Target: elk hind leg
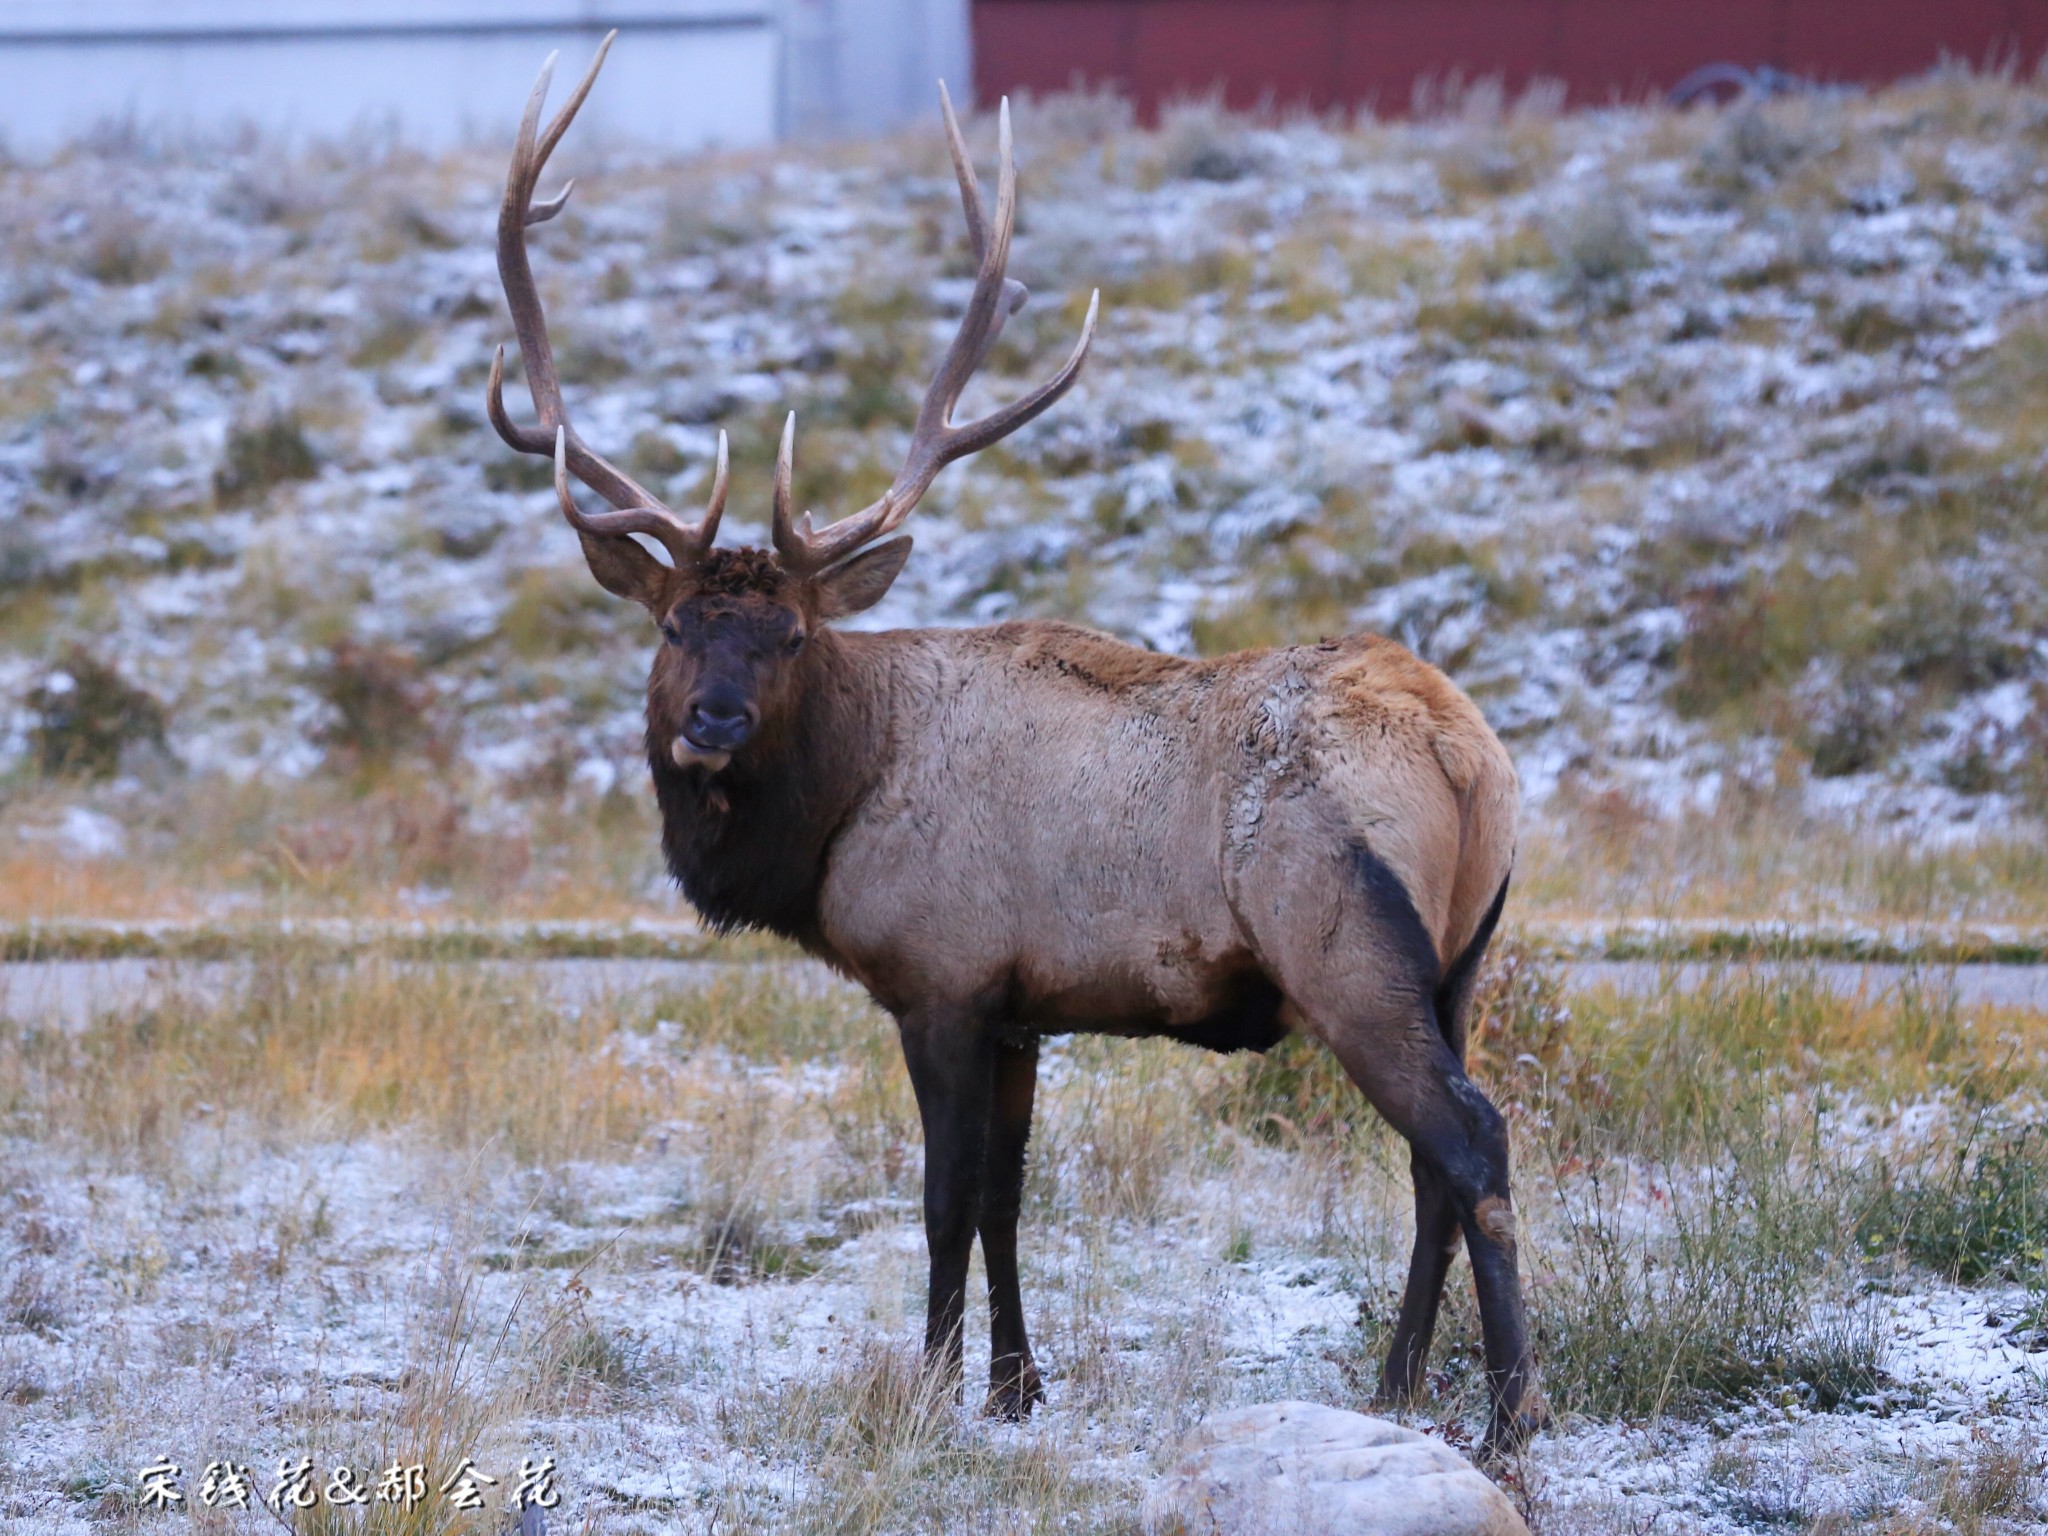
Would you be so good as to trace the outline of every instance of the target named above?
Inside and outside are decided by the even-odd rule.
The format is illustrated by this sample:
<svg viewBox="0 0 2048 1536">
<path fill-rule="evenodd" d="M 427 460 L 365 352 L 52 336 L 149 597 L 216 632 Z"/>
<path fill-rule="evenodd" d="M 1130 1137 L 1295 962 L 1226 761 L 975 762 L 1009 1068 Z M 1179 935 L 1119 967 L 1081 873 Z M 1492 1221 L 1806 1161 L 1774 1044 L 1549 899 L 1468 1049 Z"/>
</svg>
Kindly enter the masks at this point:
<svg viewBox="0 0 2048 1536">
<path fill-rule="evenodd" d="M 1455 1197 L 1428 1160 L 1411 1148 L 1411 1176 L 1413 1182 L 1416 1232 L 1403 1295 L 1376 1396 L 1379 1402 L 1390 1405 L 1406 1404 L 1416 1396 L 1426 1367 L 1450 1265 L 1463 1238 Z"/>
<path fill-rule="evenodd" d="M 1263 900 L 1246 903 L 1257 942 L 1284 993 L 1385 1119 L 1409 1142 L 1413 1160 L 1426 1166 L 1448 1197 L 1471 1257 L 1493 1402 L 1487 1445 L 1494 1451 L 1528 1433 L 1539 1411 L 1519 1284 L 1505 1121 L 1467 1076 L 1436 1010 L 1443 974 L 1432 939 L 1399 877 L 1359 839 L 1312 845 L 1313 824 L 1274 828 Z M 1418 1214 L 1424 1220 L 1411 1287 L 1414 1306 L 1396 1332 L 1403 1358 L 1390 1362 L 1397 1385 L 1405 1362 L 1412 1376 L 1425 1322 L 1433 1322 L 1451 1238 L 1442 1231 L 1442 1193 L 1418 1195 Z"/>
<path fill-rule="evenodd" d="M 1468 1078 L 1436 1026 L 1425 999 L 1406 1027 L 1336 1027 L 1323 1035 L 1348 1072 L 1378 1110 L 1410 1144 L 1412 1156 L 1448 1194 L 1472 1261 L 1493 1409 L 1486 1438 L 1487 1449 L 1498 1452 L 1539 1425 L 1541 1414 L 1519 1285 L 1506 1127 L 1498 1111 Z M 1403 1317 L 1419 1340 L 1423 1321 L 1433 1321 L 1451 1238 L 1435 1231 L 1418 1234 L 1418 1257 L 1429 1261 L 1415 1295 L 1417 1316 Z M 1421 1251 L 1423 1243 L 1434 1236 L 1435 1257 Z M 1402 1362 L 1390 1357 L 1387 1374 L 1396 1376 Z"/>
<path fill-rule="evenodd" d="M 1453 1192 L 1426 1158 L 1411 1153 L 1416 1233 L 1403 1297 L 1378 1392 L 1379 1401 L 1394 1404 L 1413 1399 L 1427 1363 L 1448 1270 L 1463 1236 Z M 1454 1057 L 1463 1065 L 1466 1054 L 1470 1005 L 1480 967 L 1504 906 L 1508 886 L 1505 880 L 1466 947 L 1447 970 L 1435 993 L 1435 1019 Z"/>
</svg>

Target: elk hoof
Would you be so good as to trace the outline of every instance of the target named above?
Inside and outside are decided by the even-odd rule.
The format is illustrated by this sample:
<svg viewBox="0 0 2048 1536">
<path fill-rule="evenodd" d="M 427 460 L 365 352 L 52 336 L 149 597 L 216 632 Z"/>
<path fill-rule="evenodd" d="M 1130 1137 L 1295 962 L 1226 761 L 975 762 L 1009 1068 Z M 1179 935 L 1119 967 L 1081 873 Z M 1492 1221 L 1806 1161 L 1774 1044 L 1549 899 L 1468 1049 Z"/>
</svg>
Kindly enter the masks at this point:
<svg viewBox="0 0 2048 1536">
<path fill-rule="evenodd" d="M 1027 1365 L 1022 1372 L 1008 1374 L 993 1380 L 983 1410 L 985 1416 L 1006 1422 L 1021 1423 L 1028 1417 L 1033 1407 L 1043 1402 L 1045 1397 L 1042 1382 L 1034 1367 Z"/>
<path fill-rule="evenodd" d="M 1375 1409 L 1396 1410 L 1414 1406 L 1422 1396 L 1422 1382 L 1417 1374 L 1395 1369 L 1393 1356 L 1383 1370 L 1372 1399 Z"/>
<path fill-rule="evenodd" d="M 1550 1416 L 1547 1404 L 1540 1390 L 1533 1388 L 1524 1395 L 1518 1408 L 1512 1413 L 1494 1412 L 1478 1452 L 1477 1461 L 1481 1467 L 1490 1470 L 1519 1455 L 1538 1432 L 1548 1427 Z"/>
</svg>

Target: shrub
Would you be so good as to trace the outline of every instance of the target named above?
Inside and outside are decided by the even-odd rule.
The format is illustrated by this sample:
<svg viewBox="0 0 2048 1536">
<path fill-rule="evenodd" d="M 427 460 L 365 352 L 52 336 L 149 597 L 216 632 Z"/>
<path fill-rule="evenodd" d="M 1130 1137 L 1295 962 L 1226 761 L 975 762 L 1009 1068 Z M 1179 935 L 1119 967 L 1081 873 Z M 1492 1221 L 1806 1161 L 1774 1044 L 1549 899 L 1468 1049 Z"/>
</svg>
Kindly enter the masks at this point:
<svg viewBox="0 0 2048 1536">
<path fill-rule="evenodd" d="M 160 244 L 147 238 L 133 208 L 119 209 L 109 205 L 90 213 L 76 261 L 77 270 L 94 281 L 108 287 L 128 287 L 147 282 L 162 274 L 170 264 L 169 252 Z"/>
<path fill-rule="evenodd" d="M 1165 111 L 1161 131 L 1162 171 L 1168 178 L 1230 183 L 1255 175 L 1268 168 L 1270 158 L 1256 137 L 1212 99 L 1182 103 Z"/>
<path fill-rule="evenodd" d="M 1220 1119 L 1246 1134 L 1271 1143 L 1295 1143 L 1304 1137 L 1345 1131 L 1372 1111 L 1333 1053 L 1315 1039 L 1292 1034 L 1261 1055 L 1248 1057 L 1243 1076 L 1223 1089 L 1210 1108 Z"/>
<path fill-rule="evenodd" d="M 1802 717 L 1801 732 L 1816 777 L 1836 777 L 1868 771 L 1881 763 L 1903 731 L 1904 709 L 1894 690 L 1884 686 L 1865 671 L 1845 676 L 1835 667 L 1815 667 L 1816 674 L 1800 685 L 1795 701 Z"/>
<path fill-rule="evenodd" d="M 216 493 L 225 504 L 254 499 L 277 484 L 313 479 L 319 470 L 316 456 L 305 438 L 302 424 L 295 412 L 281 412 L 255 422 L 237 424 L 229 431 L 223 461 L 215 476 Z"/>
<path fill-rule="evenodd" d="M 1569 1074 L 1569 1028 L 1572 1017 L 1560 969 L 1515 934 L 1498 937 L 1490 950 L 1469 1010 L 1467 1059 L 1470 1071 L 1489 1091 L 1519 1100 L 1540 1094 L 1547 1087 L 1562 1087 L 1560 1076 Z"/>
<path fill-rule="evenodd" d="M 1687 1176 L 1668 1169 L 1659 1177 L 1670 1212 L 1668 1233 L 1655 1234 L 1633 1218 L 1631 1202 L 1643 1192 L 1616 1190 L 1595 1172 L 1558 1190 L 1567 1233 L 1541 1301 L 1547 1385 L 1566 1408 L 1603 1417 L 1639 1418 L 1705 1410 L 1776 1385 L 1823 1409 L 1856 1399 L 1881 1385 L 1882 1330 L 1863 1312 L 1820 1306 L 1821 1261 L 1835 1218 L 1824 1197 L 1800 1185 L 1782 1137 L 1766 1132 L 1736 1139 L 1723 1168 Z"/>
<path fill-rule="evenodd" d="M 1538 334 L 1538 328 L 1532 320 L 1511 305 L 1473 296 L 1461 296 L 1422 305 L 1417 311 L 1416 326 L 1418 331 L 1439 333 L 1462 346 L 1471 347 L 1495 341 L 1527 339 Z"/>
<path fill-rule="evenodd" d="M 1882 304 L 1866 302 L 1857 305 L 1836 320 L 1833 328 L 1838 339 L 1851 350 L 1868 353 L 1884 351 L 1912 342 L 1916 328 Z"/>
<path fill-rule="evenodd" d="M 764 1279 L 801 1279 L 816 1271 L 816 1263 L 802 1248 L 777 1238 L 768 1219 L 756 1205 L 744 1200 L 708 1215 L 701 1224 L 694 1256 L 699 1268 L 717 1285 L 736 1285 Z"/>
<path fill-rule="evenodd" d="M 1633 273 L 1648 265 L 1651 255 L 1633 207 L 1619 195 L 1611 193 L 1591 199 L 1557 219 L 1548 231 L 1557 271 L 1567 291 L 1580 296 L 1619 289 Z"/>
<path fill-rule="evenodd" d="M 67 654 L 60 668 L 50 673 L 29 697 L 37 719 L 31 735 L 39 770 L 47 776 L 111 777 L 118 769 L 125 751 L 139 745 L 164 748 L 166 717 L 164 707 L 149 694 L 127 683 L 115 669 L 76 647 Z"/>
<path fill-rule="evenodd" d="M 1963 1282 L 2039 1276 L 2048 1265 L 2048 1127 L 2000 1127 L 1964 1139 L 1947 1158 L 1930 1167 L 1901 1170 L 1882 1164 L 1857 1232 L 1867 1252 L 1901 1252 L 1917 1264 Z"/>
<path fill-rule="evenodd" d="M 346 766 L 360 768 L 384 764 L 405 751 L 438 745 L 431 712 L 432 693 L 415 658 L 393 646 L 345 640 L 333 647 L 313 678 L 315 688 L 333 713 L 319 740 Z"/>
<path fill-rule="evenodd" d="M 1768 684 L 1784 681 L 1806 649 L 1798 632 L 1799 619 L 1769 578 L 1756 577 L 1720 582 L 1694 595 L 1685 605 L 1685 626 L 1678 653 L 1678 675 L 1671 699 L 1680 714 L 1698 719 L 1753 696 Z"/>
<path fill-rule="evenodd" d="M 1757 101 L 1744 104 L 1727 115 L 1723 127 L 1702 149 L 1695 173 L 1701 184 L 1727 197 L 1761 190 L 1828 144 L 1820 116 L 1796 103 Z"/>
<path fill-rule="evenodd" d="M 2015 617 L 1997 579 L 1971 562 L 1928 562 L 1900 573 L 1882 608 L 1876 614 L 1869 642 L 1875 650 L 1894 655 L 1900 676 L 1910 682 L 1929 684 L 1945 693 L 1979 690 L 2024 672 L 2032 640 L 2024 635 L 2025 623 Z"/>
<path fill-rule="evenodd" d="M 620 1391 L 634 1385 L 643 1373 L 644 1341 L 584 1316 L 567 1327 L 545 1362 L 562 1386 L 589 1385 Z"/>
</svg>

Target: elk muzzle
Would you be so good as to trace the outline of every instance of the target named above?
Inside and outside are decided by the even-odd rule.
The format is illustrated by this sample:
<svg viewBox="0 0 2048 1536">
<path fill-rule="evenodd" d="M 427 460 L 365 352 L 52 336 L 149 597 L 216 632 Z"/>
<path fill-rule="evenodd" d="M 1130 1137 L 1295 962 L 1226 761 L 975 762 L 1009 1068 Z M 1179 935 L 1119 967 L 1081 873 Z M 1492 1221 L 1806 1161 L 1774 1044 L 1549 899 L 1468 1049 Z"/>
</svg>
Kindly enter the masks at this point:
<svg viewBox="0 0 2048 1536">
<path fill-rule="evenodd" d="M 683 725 L 672 746 L 672 755 L 679 766 L 698 765 L 715 770 L 724 767 L 732 753 L 749 741 L 760 721 L 759 707 L 736 690 L 726 687 L 713 687 L 695 696 L 687 703 Z"/>
</svg>

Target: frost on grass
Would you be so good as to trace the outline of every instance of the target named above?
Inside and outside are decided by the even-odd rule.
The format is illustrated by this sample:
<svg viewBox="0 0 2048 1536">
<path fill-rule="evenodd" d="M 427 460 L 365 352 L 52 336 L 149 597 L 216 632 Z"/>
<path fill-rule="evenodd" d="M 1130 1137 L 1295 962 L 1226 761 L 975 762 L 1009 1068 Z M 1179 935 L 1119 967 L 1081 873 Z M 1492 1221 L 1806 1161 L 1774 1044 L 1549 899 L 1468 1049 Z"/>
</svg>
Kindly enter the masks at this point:
<svg viewBox="0 0 2048 1536">
<path fill-rule="evenodd" d="M 1681 115 L 1649 108 L 1563 115 L 1478 92 L 1456 112 L 1401 125 L 1254 121 L 1194 108 L 1147 132 L 1099 100 L 1048 101 L 1021 115 L 1025 216 L 1012 266 L 1036 291 L 967 406 L 991 403 L 1064 348 L 1091 285 L 1107 303 L 1094 363 L 1078 392 L 1040 425 L 942 481 L 919 514 L 919 557 L 874 622 L 970 623 L 1026 614 L 1070 616 L 1169 650 L 1211 650 L 1376 627 L 1454 671 L 1514 746 L 1535 802 L 1620 795 L 1652 814 L 1775 800 L 1833 819 L 1899 816 L 1909 828 L 2000 826 L 2043 805 L 2043 539 L 2048 198 L 2036 173 L 2048 101 L 2036 84 L 1952 71 L 1872 97 L 1818 95 Z M 83 654 L 163 710 L 165 750 L 132 774 L 146 803 L 167 777 L 361 771 L 365 719 L 401 755 L 462 764 L 505 824 L 636 781 L 636 696 L 647 635 L 584 577 L 539 465 L 505 450 L 482 420 L 483 377 L 506 326 L 489 244 L 502 164 L 491 152 L 430 159 L 358 142 L 289 157 L 254 141 L 189 153 L 108 143 L 9 168 L 0 338 L 0 757 L 19 777 L 51 762 L 55 678 Z M 679 503 L 703 492 L 718 428 L 731 431 L 742 478 L 735 532 L 758 534 L 774 434 L 786 408 L 800 411 L 799 495 L 831 515 L 885 485 L 968 268 L 943 150 L 933 133 L 859 146 L 674 162 L 570 144 L 578 201 L 538 241 L 571 406 L 589 437 Z"/>
<path fill-rule="evenodd" d="M 965 1409 L 919 1377 L 924 1269 L 917 1118 L 890 1028 L 852 992 L 808 967 L 732 967 L 671 993 L 560 1000 L 513 972 L 279 957 L 226 988 L 167 984 L 149 1004 L 64 1023 L 17 1019 L 0 1038 L 0 1519 L 44 1532 L 158 1528 L 135 1508 L 136 1471 L 163 1455 L 189 1470 L 232 1456 L 269 1488 L 282 1455 L 366 1471 L 416 1459 L 500 1474 L 553 1455 L 564 1479 L 563 1528 L 599 1532 L 1125 1531 L 1141 1490 L 1192 1424 L 1217 1407 L 1293 1396 L 1367 1409 L 1407 1257 L 1407 1156 L 1319 1048 L 1292 1041 L 1265 1059 L 1224 1059 L 1157 1042 L 1063 1041 L 1047 1052 L 1024 1213 L 1025 1295 L 1050 1402 L 1025 1428 L 993 1425 L 973 1413 L 987 1368 L 984 1312 L 970 1309 Z M 1899 997 L 1846 999 L 1807 975 L 1733 968 L 1649 995 L 1565 994 L 1537 959 L 1514 947 L 1482 995 L 1477 1068 L 1511 1116 L 1531 1311 L 1558 1423 L 1511 1475 L 1539 1530 L 1731 1532 L 1770 1528 L 2019 1531 L 2043 1516 L 2040 1447 L 2048 1428 L 2048 1152 L 2040 1135 L 2044 1018 Z M 1468 1447 L 1485 1419 L 1477 1317 L 1460 1260 L 1415 1424 Z M 268 1515 L 215 1529 L 275 1529 Z"/>
</svg>

